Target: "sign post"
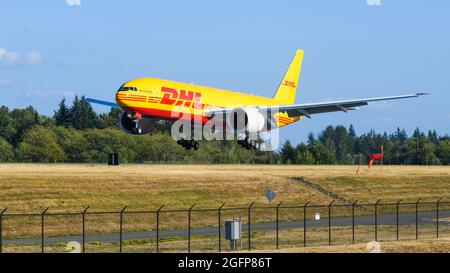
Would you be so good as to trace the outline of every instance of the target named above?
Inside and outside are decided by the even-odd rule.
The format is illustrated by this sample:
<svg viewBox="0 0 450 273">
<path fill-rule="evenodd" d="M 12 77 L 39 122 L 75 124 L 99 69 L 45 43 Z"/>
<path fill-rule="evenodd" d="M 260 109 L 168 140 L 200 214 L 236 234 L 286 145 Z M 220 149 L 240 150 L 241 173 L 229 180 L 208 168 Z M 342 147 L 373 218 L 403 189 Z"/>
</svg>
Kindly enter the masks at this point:
<svg viewBox="0 0 450 273">
<path fill-rule="evenodd" d="M 276 197 L 276 193 L 270 188 L 268 188 L 265 194 L 265 197 L 268 199 L 269 203 L 269 219 L 271 222 L 271 216 L 272 202 Z"/>
</svg>

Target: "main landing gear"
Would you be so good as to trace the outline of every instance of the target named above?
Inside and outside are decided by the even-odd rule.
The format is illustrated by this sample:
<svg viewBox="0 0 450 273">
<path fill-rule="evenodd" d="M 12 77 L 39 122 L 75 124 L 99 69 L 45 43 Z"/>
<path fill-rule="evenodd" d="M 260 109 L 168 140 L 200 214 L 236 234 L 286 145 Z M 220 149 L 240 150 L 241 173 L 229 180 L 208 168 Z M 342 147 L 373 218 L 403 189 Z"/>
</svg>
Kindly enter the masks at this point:
<svg viewBox="0 0 450 273">
<path fill-rule="evenodd" d="M 193 150 L 198 150 L 199 148 L 199 142 L 194 140 L 190 140 L 180 139 L 182 140 L 178 140 L 177 143 L 178 144 L 185 148 L 186 150 L 195 149 Z"/>
<path fill-rule="evenodd" d="M 252 149 L 257 150 L 259 150 L 261 147 L 261 143 L 257 140 L 252 140 L 247 136 L 244 137 L 246 138 L 237 141 L 237 143 L 248 150 Z"/>
</svg>

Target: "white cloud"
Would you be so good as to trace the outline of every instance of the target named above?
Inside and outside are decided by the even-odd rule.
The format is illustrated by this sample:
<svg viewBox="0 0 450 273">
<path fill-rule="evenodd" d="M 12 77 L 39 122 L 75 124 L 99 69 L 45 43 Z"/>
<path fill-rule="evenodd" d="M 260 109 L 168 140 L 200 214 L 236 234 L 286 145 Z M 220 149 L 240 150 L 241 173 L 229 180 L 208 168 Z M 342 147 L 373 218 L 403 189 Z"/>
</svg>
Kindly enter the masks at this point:
<svg viewBox="0 0 450 273">
<path fill-rule="evenodd" d="M 368 5 L 371 6 L 381 6 L 381 0 L 366 0 Z"/>
<path fill-rule="evenodd" d="M 32 50 L 28 52 L 23 56 L 20 54 L 14 51 L 10 51 L 4 48 L 0 48 L 0 63 L 13 64 L 18 64 L 22 63 L 27 64 L 36 64 L 42 61 L 42 56 L 38 51 L 34 50 Z"/>
<path fill-rule="evenodd" d="M 81 0 L 66 0 L 67 5 L 72 6 L 80 6 L 81 4 Z"/>
<path fill-rule="evenodd" d="M 10 63 L 13 63 L 17 61 L 18 59 L 19 61 L 20 55 L 18 53 L 14 52 L 6 52 L 4 56 L 5 60 Z"/>
<path fill-rule="evenodd" d="M 8 63 L 12 63 L 16 62 L 19 58 L 19 54 L 13 51 L 9 51 L 4 48 L 0 48 L 0 61 L 2 61 Z"/>
<path fill-rule="evenodd" d="M 38 51 L 34 50 L 31 51 L 27 53 L 26 54 L 24 58 L 26 63 L 30 64 L 34 64 L 38 63 L 42 60 L 42 56 Z"/>
</svg>

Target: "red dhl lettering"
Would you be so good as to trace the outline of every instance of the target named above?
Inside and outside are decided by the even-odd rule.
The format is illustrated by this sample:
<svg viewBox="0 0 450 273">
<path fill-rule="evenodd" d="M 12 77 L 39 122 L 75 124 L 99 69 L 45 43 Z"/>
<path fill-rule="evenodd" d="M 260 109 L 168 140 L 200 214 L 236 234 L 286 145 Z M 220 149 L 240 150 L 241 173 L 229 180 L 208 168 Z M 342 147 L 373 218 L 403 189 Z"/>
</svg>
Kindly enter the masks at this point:
<svg viewBox="0 0 450 273">
<path fill-rule="evenodd" d="M 175 89 L 167 87 L 162 87 L 161 90 L 163 96 L 160 102 L 162 104 L 181 106 L 191 107 L 192 106 L 197 109 L 203 109 L 205 104 L 201 104 L 202 96 L 200 92 L 196 92 L 184 90 L 180 90 L 179 92 Z"/>
<path fill-rule="evenodd" d="M 284 83 L 285 86 L 291 87 L 295 88 L 296 86 L 294 81 L 285 80 Z"/>
</svg>

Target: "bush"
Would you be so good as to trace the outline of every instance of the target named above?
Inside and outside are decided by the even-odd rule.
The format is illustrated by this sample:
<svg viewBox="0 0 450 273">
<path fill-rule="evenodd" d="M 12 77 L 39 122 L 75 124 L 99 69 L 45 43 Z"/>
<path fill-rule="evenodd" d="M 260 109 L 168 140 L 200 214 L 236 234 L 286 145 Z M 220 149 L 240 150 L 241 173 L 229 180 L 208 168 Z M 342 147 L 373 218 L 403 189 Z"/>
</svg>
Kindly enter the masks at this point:
<svg viewBox="0 0 450 273">
<path fill-rule="evenodd" d="M 17 156 L 21 161 L 28 162 L 61 162 L 65 160 L 66 156 L 62 148 L 58 145 L 56 134 L 52 131 L 45 128 L 41 126 L 36 126 L 25 133 L 23 140 L 19 145 L 17 149 Z"/>
<path fill-rule="evenodd" d="M 4 138 L 0 137 L 0 162 L 9 162 L 13 160 L 14 156 L 13 149 L 12 145 L 7 142 Z"/>
<path fill-rule="evenodd" d="M 88 151 L 88 146 L 89 146 L 87 141 L 84 137 L 81 132 L 72 128 L 67 128 L 59 126 L 53 128 L 53 132 L 56 134 L 58 143 L 64 151 L 66 155 L 66 161 L 71 162 L 82 163 L 91 161 Z"/>
<path fill-rule="evenodd" d="M 131 162 L 135 162 L 137 153 L 136 152 L 137 146 L 136 137 L 140 136 L 131 135 L 116 129 L 89 129 L 81 133 L 87 142 L 87 150 L 88 158 L 93 162 L 107 162 L 107 157 L 109 153 L 119 153 L 121 162 L 126 163 Z"/>
</svg>

